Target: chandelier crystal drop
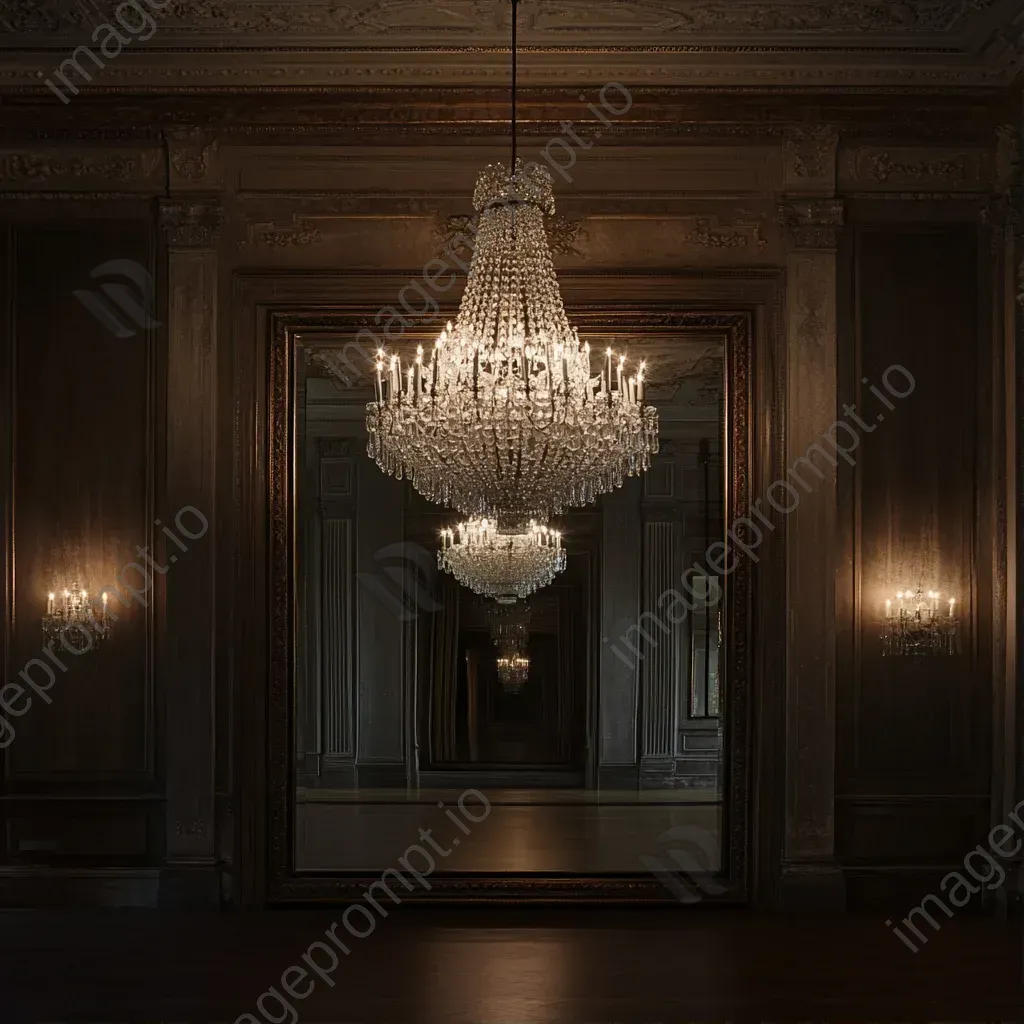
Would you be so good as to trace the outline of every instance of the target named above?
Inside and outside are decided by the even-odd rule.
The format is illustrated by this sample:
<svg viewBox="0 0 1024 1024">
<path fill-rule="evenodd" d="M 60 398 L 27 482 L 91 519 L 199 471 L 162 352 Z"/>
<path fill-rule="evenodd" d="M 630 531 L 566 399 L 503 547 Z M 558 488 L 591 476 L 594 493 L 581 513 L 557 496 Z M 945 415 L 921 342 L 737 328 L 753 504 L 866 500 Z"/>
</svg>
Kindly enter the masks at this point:
<svg viewBox="0 0 1024 1024">
<path fill-rule="evenodd" d="M 472 516 L 497 518 L 512 528 L 534 519 L 542 522 L 572 506 L 583 506 L 648 468 L 658 449 L 658 417 L 655 408 L 644 405 L 645 367 L 607 349 L 595 374 L 589 343 L 582 343 L 566 317 L 545 234 L 542 215 L 553 211 L 552 177 L 542 168 L 516 160 L 514 173 L 494 164 L 481 174 L 473 200 L 480 217 L 475 249 L 457 321 L 444 330 L 427 356 L 419 346 L 414 362 L 380 350 L 377 359 L 376 401 L 367 405 L 368 452 L 386 473 L 409 480 L 428 499 Z"/>
<path fill-rule="evenodd" d="M 462 584 L 474 592 L 502 603 L 509 603 L 528 596 L 551 581 L 567 564 L 561 541 L 561 533 L 531 522 L 525 531 L 516 532 L 500 529 L 497 523 L 484 519 L 464 522 L 452 529 L 442 530 L 438 560 L 438 568 L 451 574 Z"/>
</svg>

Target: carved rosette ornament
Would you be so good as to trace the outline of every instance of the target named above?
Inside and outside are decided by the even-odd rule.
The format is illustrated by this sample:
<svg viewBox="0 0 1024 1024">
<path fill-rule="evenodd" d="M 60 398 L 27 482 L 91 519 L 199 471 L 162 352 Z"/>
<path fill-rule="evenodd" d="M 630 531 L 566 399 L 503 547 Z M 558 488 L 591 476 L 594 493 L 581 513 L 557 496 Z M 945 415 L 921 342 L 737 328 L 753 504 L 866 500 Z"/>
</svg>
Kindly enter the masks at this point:
<svg viewBox="0 0 1024 1024">
<path fill-rule="evenodd" d="M 831 199 L 786 200 L 780 207 L 780 214 L 788 233 L 791 247 L 795 249 L 836 250 L 844 221 L 844 207 L 842 201 Z"/>
<path fill-rule="evenodd" d="M 224 220 L 223 204 L 215 200 L 160 200 L 160 226 L 166 235 L 170 248 L 211 248 L 216 245 Z"/>
</svg>

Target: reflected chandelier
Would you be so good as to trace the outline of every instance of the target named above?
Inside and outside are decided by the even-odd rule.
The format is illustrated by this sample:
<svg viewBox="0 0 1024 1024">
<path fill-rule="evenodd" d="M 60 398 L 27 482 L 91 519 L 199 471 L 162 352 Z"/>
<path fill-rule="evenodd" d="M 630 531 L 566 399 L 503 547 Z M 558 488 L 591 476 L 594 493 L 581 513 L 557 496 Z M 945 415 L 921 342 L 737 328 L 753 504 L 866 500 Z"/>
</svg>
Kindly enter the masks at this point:
<svg viewBox="0 0 1024 1024">
<path fill-rule="evenodd" d="M 480 220 L 465 291 L 454 326 L 449 323 L 427 356 L 420 345 L 412 362 L 379 349 L 376 364 L 376 401 L 367 405 L 368 453 L 386 473 L 409 480 L 424 497 L 470 516 L 496 518 L 509 528 L 522 528 L 531 519 L 544 522 L 571 506 L 583 506 L 648 468 L 659 447 L 657 410 L 644 404 L 644 363 L 634 366 L 608 348 L 595 374 L 589 344 L 583 344 L 565 314 L 542 217 L 555 211 L 551 175 L 537 164 L 525 164 L 516 157 L 515 10 L 513 6 L 512 166 L 490 165 L 480 175 L 472 200 Z"/>
<path fill-rule="evenodd" d="M 523 654 L 502 654 L 496 660 L 496 664 L 499 680 L 504 688 L 511 692 L 518 692 L 528 680 L 530 667 L 530 658 Z"/>
<path fill-rule="evenodd" d="M 533 522 L 525 532 L 513 532 L 500 529 L 497 524 L 484 519 L 469 521 L 441 532 L 441 547 L 438 553 L 438 566 L 474 592 L 502 603 L 510 603 L 527 596 L 551 582 L 555 575 L 565 568 L 566 558 L 561 543 L 561 534 Z"/>
</svg>

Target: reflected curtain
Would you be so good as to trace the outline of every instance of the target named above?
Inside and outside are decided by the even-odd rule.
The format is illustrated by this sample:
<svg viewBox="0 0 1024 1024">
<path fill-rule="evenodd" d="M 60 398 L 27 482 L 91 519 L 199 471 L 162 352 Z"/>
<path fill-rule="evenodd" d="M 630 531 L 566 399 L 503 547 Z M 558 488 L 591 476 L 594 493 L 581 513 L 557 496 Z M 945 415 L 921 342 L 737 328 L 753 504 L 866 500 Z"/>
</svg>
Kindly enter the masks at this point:
<svg viewBox="0 0 1024 1024">
<path fill-rule="evenodd" d="M 439 574 L 439 592 L 441 607 L 433 616 L 431 626 L 430 677 L 429 681 L 431 736 L 431 761 L 437 763 L 457 761 L 457 710 L 459 611 L 459 583 L 448 574 Z"/>
</svg>

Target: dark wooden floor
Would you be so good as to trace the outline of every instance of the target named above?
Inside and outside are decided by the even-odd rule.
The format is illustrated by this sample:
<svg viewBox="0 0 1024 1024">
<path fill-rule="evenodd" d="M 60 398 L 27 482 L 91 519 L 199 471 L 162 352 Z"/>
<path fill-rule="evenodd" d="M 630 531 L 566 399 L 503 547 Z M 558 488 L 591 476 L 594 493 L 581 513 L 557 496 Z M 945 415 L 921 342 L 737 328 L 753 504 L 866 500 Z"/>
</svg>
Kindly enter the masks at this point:
<svg viewBox="0 0 1024 1024">
<path fill-rule="evenodd" d="M 393 909 L 364 940 L 351 939 L 351 953 L 333 973 L 334 987 L 321 980 L 305 1000 L 291 1000 L 296 1017 L 271 998 L 262 1017 L 255 1003 L 281 976 L 340 915 L 334 911 L 279 912 L 202 917 L 143 912 L 110 914 L 0 913 L 0 1021 L 235 1021 L 245 1012 L 270 1021 L 436 1024 L 530 1024 L 552 1021 L 597 1024 L 674 1024 L 683 1020 L 948 1021 L 1010 1021 L 1023 1019 L 1020 928 L 980 918 L 956 918 L 914 955 L 875 917 L 801 919 L 761 916 L 746 911 L 488 910 L 440 911 L 404 906 Z"/>
</svg>

